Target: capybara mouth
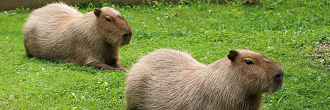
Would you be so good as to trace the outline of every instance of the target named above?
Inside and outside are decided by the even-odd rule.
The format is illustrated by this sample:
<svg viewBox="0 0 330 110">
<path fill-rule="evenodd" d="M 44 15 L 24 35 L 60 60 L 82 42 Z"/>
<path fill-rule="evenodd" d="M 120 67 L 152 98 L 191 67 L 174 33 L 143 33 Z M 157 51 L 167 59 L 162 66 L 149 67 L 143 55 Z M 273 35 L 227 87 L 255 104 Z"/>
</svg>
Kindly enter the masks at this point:
<svg viewBox="0 0 330 110">
<path fill-rule="evenodd" d="M 269 89 L 268 93 L 273 93 L 279 90 L 280 90 L 282 85 L 275 85 Z"/>
<path fill-rule="evenodd" d="M 273 86 L 271 86 L 268 92 L 271 93 L 278 91 L 280 89 L 281 89 L 283 82 L 284 78 L 284 74 L 282 70 L 281 72 L 279 72 L 274 76 L 273 77 Z"/>
<path fill-rule="evenodd" d="M 128 44 L 127 43 L 124 43 L 120 44 L 120 46 L 124 46 Z"/>
<path fill-rule="evenodd" d="M 273 83 L 275 84 L 269 88 L 268 93 L 272 93 L 277 91 L 281 89 L 283 81 L 282 83 L 282 81 L 280 82 Z"/>
<path fill-rule="evenodd" d="M 119 45 L 122 46 L 129 44 L 130 41 L 126 41 L 128 42 L 123 42 Z"/>
</svg>

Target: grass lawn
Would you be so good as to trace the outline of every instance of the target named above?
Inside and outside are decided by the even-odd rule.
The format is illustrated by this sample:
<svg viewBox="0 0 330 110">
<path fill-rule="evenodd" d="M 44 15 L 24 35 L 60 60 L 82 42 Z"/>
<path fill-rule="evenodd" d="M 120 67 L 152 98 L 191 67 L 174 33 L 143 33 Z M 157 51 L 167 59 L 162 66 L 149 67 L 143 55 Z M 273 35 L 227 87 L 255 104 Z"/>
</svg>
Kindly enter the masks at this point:
<svg viewBox="0 0 330 110">
<path fill-rule="evenodd" d="M 246 5 L 240 3 L 222 4 L 199 2 L 192 3 L 184 0 L 177 4 L 155 3 L 145 6 L 118 6 L 114 8 L 121 12 L 133 30 L 133 38 L 129 45 L 120 47 L 121 61 L 123 65 L 129 68 L 141 57 L 156 49 L 169 48 L 188 52 L 201 63 L 209 64 L 226 56 L 232 50 L 248 47 L 253 51 L 261 53 L 281 65 L 285 72 L 284 84 L 281 90 L 272 94 L 263 94 L 263 103 L 261 109 L 267 110 L 288 109 L 298 110 L 303 109 L 330 109 L 330 62 L 329 49 L 324 51 L 316 51 L 320 45 L 330 43 L 330 0 L 263 0 L 260 4 Z M 89 67 L 81 67 L 71 63 L 59 63 L 26 57 L 23 42 L 23 25 L 29 15 L 30 11 L 25 9 L 0 12 L 0 109 L 107 109 L 125 109 L 124 95 L 126 72 L 112 72 L 104 70 L 99 70 Z M 79 9 L 83 13 L 94 10 L 94 6 L 90 5 Z M 105 2 L 104 6 L 112 6 Z M 173 15 L 177 12 L 178 16 Z"/>
</svg>

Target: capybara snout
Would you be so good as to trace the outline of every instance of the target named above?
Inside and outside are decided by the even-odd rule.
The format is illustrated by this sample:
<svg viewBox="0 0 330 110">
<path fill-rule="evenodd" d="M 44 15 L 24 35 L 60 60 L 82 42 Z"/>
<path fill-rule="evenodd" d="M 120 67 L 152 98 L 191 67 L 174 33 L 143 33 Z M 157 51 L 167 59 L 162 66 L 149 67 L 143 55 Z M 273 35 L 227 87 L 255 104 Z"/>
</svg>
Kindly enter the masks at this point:
<svg viewBox="0 0 330 110">
<path fill-rule="evenodd" d="M 124 34 L 123 35 L 123 39 L 128 39 L 129 41 L 132 35 L 132 32 L 128 32 Z"/>
<path fill-rule="evenodd" d="M 275 87 L 273 87 L 274 89 L 269 91 L 267 91 L 271 93 L 276 91 L 280 89 L 282 85 L 284 78 L 284 72 L 283 71 L 279 71 L 274 77 L 273 79 L 274 81 L 275 86 L 274 84 Z"/>
<path fill-rule="evenodd" d="M 277 81 L 282 81 L 284 76 L 284 74 L 282 73 L 280 73 L 276 75 L 275 78 Z"/>
<path fill-rule="evenodd" d="M 124 45 L 129 44 L 130 40 L 132 36 L 132 32 L 130 31 L 125 33 L 124 33 L 122 37 L 123 41 L 121 45 Z"/>
</svg>

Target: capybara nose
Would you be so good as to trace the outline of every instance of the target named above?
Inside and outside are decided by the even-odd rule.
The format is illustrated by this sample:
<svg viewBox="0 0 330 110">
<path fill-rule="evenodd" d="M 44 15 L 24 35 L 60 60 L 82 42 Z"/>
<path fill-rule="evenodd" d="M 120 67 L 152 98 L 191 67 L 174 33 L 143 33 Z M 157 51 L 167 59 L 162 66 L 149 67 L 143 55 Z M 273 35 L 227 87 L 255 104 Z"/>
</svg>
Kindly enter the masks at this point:
<svg viewBox="0 0 330 110">
<path fill-rule="evenodd" d="M 275 75 L 275 79 L 278 80 L 283 80 L 284 74 L 280 73 L 280 74 Z"/>
<path fill-rule="evenodd" d="M 127 33 L 122 35 L 124 36 L 122 37 L 126 38 L 130 38 L 132 35 L 132 33 Z"/>
</svg>

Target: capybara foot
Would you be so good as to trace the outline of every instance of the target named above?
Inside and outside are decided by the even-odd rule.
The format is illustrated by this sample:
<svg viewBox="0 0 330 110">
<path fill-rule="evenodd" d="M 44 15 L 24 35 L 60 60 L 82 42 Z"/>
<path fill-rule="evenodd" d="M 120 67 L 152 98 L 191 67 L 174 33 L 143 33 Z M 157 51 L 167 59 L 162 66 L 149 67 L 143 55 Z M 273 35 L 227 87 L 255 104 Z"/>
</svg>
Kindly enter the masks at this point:
<svg viewBox="0 0 330 110">
<path fill-rule="evenodd" d="M 114 68 L 113 70 L 114 72 L 118 70 L 122 72 L 128 72 L 128 69 L 124 68 L 126 69 L 118 68 Z"/>
<path fill-rule="evenodd" d="M 103 63 L 93 62 L 91 63 L 89 63 L 85 66 L 88 66 L 100 69 L 111 70 L 115 72 L 117 70 L 121 70 L 121 69 L 109 66 L 109 65 Z"/>
<path fill-rule="evenodd" d="M 117 69 L 121 69 L 119 70 L 124 71 L 128 72 L 129 70 L 125 67 L 122 67 Z"/>
<path fill-rule="evenodd" d="M 116 62 L 116 67 L 122 71 L 123 70 L 127 72 L 130 71 L 120 63 L 119 60 Z"/>
</svg>

